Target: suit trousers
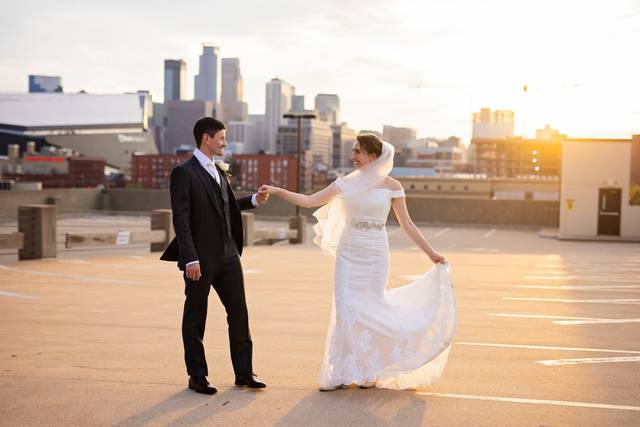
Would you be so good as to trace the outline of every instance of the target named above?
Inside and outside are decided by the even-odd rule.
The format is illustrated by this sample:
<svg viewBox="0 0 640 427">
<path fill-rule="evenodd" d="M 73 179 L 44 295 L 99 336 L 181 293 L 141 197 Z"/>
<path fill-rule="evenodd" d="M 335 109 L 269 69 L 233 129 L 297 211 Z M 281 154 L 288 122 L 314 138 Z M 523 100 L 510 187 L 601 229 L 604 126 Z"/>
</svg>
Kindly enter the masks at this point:
<svg viewBox="0 0 640 427">
<path fill-rule="evenodd" d="M 252 343 L 249 329 L 247 308 L 244 287 L 242 267 L 235 242 L 228 240 L 225 244 L 225 263 L 215 271 L 201 264 L 201 271 L 202 275 L 199 281 L 192 281 L 184 275 L 185 287 L 185 298 L 182 326 L 182 332 L 185 362 L 188 375 L 198 377 L 208 375 L 208 368 L 205 356 L 203 341 L 207 314 L 208 298 L 211 286 L 215 289 L 226 311 L 227 317 L 230 352 L 234 371 L 236 375 L 252 374 Z"/>
</svg>

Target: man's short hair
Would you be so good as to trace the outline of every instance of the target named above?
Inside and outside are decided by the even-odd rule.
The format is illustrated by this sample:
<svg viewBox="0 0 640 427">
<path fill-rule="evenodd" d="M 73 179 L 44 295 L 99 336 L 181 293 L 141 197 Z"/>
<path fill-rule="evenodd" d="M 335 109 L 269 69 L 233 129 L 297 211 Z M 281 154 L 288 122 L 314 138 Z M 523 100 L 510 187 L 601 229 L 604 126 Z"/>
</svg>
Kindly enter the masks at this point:
<svg viewBox="0 0 640 427">
<path fill-rule="evenodd" d="M 206 133 L 212 137 L 218 132 L 222 130 L 227 129 L 223 122 L 220 121 L 211 117 L 204 117 L 199 119 L 194 126 L 193 132 L 197 147 L 199 148 L 202 142 L 202 136 Z"/>
</svg>

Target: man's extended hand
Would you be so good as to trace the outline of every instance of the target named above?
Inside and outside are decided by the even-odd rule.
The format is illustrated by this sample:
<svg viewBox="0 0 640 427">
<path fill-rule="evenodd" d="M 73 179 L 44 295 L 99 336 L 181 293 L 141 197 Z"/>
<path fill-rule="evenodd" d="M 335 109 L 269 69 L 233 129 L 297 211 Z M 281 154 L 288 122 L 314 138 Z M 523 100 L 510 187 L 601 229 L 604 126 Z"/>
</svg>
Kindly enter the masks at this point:
<svg viewBox="0 0 640 427">
<path fill-rule="evenodd" d="M 256 199 L 257 203 L 261 206 L 265 204 L 268 200 L 269 199 L 269 195 L 268 192 L 259 190 L 257 194 L 256 192 Z"/>
</svg>

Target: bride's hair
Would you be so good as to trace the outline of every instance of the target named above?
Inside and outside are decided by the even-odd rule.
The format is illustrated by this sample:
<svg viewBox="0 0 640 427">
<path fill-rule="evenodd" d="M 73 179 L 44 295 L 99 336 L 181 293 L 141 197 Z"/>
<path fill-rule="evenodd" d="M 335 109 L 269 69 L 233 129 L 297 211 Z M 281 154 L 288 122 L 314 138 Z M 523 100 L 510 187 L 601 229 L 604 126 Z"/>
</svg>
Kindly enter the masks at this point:
<svg viewBox="0 0 640 427">
<path fill-rule="evenodd" d="M 372 134 L 362 134 L 357 136 L 357 141 L 359 142 L 360 148 L 369 154 L 373 154 L 377 157 L 381 155 L 383 145 L 381 140 L 376 136 Z"/>
</svg>

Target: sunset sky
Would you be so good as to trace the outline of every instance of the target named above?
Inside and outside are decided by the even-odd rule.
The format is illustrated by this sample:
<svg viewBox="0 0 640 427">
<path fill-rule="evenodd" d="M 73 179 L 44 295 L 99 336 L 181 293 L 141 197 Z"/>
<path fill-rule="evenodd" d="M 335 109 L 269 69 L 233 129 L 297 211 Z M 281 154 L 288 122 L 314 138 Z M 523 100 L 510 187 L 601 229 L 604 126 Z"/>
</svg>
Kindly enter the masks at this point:
<svg viewBox="0 0 640 427">
<path fill-rule="evenodd" d="M 505 1 L 441 0 L 326 0 L 321 2 L 265 1 L 45 1 L 11 0 L 0 3 L 0 92 L 27 92 L 27 74 L 62 75 L 65 92 L 117 93 L 147 88 L 157 102 L 163 98 L 163 59 L 180 57 L 187 61 L 187 95 L 191 98 L 202 41 L 219 45 L 223 57 L 239 57 L 244 78 L 244 90 L 251 114 L 264 112 L 265 82 L 277 76 L 296 86 L 296 93 L 306 95 L 306 106 L 311 109 L 315 93 L 337 93 L 342 101 L 341 117 L 354 129 L 381 129 L 383 124 L 416 127 L 419 137 L 457 135 L 469 140 L 472 112 L 484 107 L 515 110 L 516 133 L 530 136 L 546 123 L 573 137 L 627 137 L 640 131 L 640 0 L 577 1 L 569 0 Z"/>
</svg>

